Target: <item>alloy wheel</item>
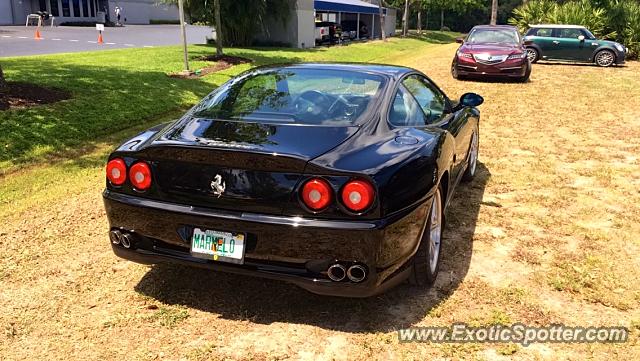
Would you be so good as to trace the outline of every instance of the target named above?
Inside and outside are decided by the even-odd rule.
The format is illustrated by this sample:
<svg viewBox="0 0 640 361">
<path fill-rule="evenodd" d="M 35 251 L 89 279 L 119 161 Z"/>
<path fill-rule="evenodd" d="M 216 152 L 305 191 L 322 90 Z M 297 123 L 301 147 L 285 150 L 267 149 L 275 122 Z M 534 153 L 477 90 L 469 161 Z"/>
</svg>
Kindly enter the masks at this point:
<svg viewBox="0 0 640 361">
<path fill-rule="evenodd" d="M 536 50 L 532 48 L 527 48 L 527 56 L 528 60 L 532 63 L 536 62 L 537 58 L 538 58 L 538 54 Z"/>
<path fill-rule="evenodd" d="M 471 176 L 475 175 L 476 168 L 478 155 L 478 136 L 476 132 L 474 132 L 472 136 L 471 149 L 470 147 L 469 154 L 469 162 L 468 166 L 469 172 Z"/>
<path fill-rule="evenodd" d="M 429 265 L 431 273 L 435 275 L 438 265 L 441 242 L 442 228 L 442 205 L 440 191 L 439 189 L 435 192 L 430 214 L 430 226 L 429 233 L 430 231 L 429 244 Z"/>
<path fill-rule="evenodd" d="M 612 52 L 607 50 L 604 50 L 599 52 L 596 56 L 596 64 L 602 67 L 607 67 L 613 64 L 615 60 L 615 56 Z"/>
</svg>

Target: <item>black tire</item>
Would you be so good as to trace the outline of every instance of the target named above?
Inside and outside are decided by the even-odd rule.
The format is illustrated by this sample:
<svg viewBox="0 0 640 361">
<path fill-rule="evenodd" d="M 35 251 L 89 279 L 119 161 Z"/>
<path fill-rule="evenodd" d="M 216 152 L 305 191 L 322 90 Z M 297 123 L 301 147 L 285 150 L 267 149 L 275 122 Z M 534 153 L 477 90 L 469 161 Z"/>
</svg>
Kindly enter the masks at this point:
<svg viewBox="0 0 640 361">
<path fill-rule="evenodd" d="M 455 61 L 455 59 L 452 63 L 451 69 L 451 73 L 453 78 L 459 80 L 463 80 L 466 78 L 458 73 L 457 65 Z"/>
<path fill-rule="evenodd" d="M 469 155 L 467 161 L 467 166 L 464 174 L 461 181 L 468 182 L 472 181 L 475 176 L 477 169 L 477 163 L 479 151 L 479 132 L 477 126 L 473 132 L 469 150 Z M 473 151 L 475 145 L 475 153 Z"/>
<path fill-rule="evenodd" d="M 412 271 L 410 279 L 411 284 L 422 287 L 431 287 L 435 282 L 439 271 L 442 246 L 442 236 L 444 228 L 444 216 L 443 212 L 444 198 L 440 187 L 438 187 L 428 212 L 419 247 L 413 259 Z M 436 252 L 432 251 L 431 243 L 433 212 L 438 213 L 439 233 L 439 238 Z M 434 258 L 435 262 L 435 268 L 432 264 L 432 254 L 435 254 Z M 439 209 L 434 211 L 434 206 Z"/>
<path fill-rule="evenodd" d="M 529 81 L 532 70 L 531 64 L 528 64 L 527 69 L 524 76 L 520 78 L 519 79 L 520 82 L 525 83 Z"/>
<path fill-rule="evenodd" d="M 455 61 L 453 61 L 451 67 L 451 72 L 452 76 L 454 79 L 458 79 L 459 77 L 458 70 L 457 72 L 457 67 Z"/>
<path fill-rule="evenodd" d="M 539 60 L 540 56 L 540 55 L 539 51 L 535 48 L 531 47 L 527 47 L 529 48 L 526 48 L 527 54 L 527 56 L 531 64 L 535 63 Z"/>
<path fill-rule="evenodd" d="M 601 50 L 594 56 L 594 60 L 595 64 L 601 67 L 609 67 L 616 63 L 616 59 L 615 54 L 614 52 L 610 50 L 604 49 L 605 50 Z"/>
</svg>

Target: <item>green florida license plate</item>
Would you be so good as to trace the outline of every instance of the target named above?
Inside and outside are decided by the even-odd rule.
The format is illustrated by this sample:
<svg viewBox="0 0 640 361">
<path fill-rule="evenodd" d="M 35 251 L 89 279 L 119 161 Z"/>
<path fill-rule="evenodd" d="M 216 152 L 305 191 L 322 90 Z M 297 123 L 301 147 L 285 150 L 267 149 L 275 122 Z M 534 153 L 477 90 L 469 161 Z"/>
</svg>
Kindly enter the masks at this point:
<svg viewBox="0 0 640 361">
<path fill-rule="evenodd" d="M 191 241 L 191 254 L 195 257 L 219 261 L 239 264 L 243 263 L 245 244 L 245 234 L 216 231 L 214 230 L 202 230 L 195 227 Z"/>
</svg>

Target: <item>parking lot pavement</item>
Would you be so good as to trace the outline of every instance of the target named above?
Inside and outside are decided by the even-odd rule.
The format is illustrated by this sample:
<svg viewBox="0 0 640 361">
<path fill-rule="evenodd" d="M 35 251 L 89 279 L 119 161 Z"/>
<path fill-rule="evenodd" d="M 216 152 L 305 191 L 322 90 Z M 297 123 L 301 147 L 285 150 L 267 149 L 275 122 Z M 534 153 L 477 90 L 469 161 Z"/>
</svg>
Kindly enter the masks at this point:
<svg viewBox="0 0 640 361">
<path fill-rule="evenodd" d="M 123 27 L 107 27 L 103 33 L 103 44 L 97 44 L 98 33 L 94 27 L 42 27 L 40 31 L 43 40 L 35 40 L 34 37 L 36 28 L 32 26 L 28 27 L 20 26 L 0 26 L 0 57 L 47 54 L 86 51 L 105 50 L 111 49 L 137 47 L 137 48 L 180 44 L 180 29 L 178 25 L 128 25 Z M 191 44 L 206 43 L 206 36 L 211 36 L 211 28 L 203 26 L 193 26 L 187 25 L 187 42 Z"/>
</svg>

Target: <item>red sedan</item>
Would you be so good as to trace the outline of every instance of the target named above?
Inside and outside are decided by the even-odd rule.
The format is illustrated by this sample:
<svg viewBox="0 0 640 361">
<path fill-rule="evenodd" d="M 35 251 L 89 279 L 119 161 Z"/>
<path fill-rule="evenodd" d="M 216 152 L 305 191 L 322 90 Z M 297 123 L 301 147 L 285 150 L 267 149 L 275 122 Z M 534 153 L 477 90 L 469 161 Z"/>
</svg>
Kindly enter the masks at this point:
<svg viewBox="0 0 640 361">
<path fill-rule="evenodd" d="M 531 64 L 527 57 L 527 52 L 525 48 L 525 42 L 515 27 L 503 25 L 481 25 L 473 28 L 465 39 L 459 37 L 456 41 L 462 44 L 457 51 L 452 63 L 451 73 L 454 78 L 459 79 L 471 77 L 496 78 L 510 78 L 525 82 L 529 79 L 531 72 Z"/>
</svg>

